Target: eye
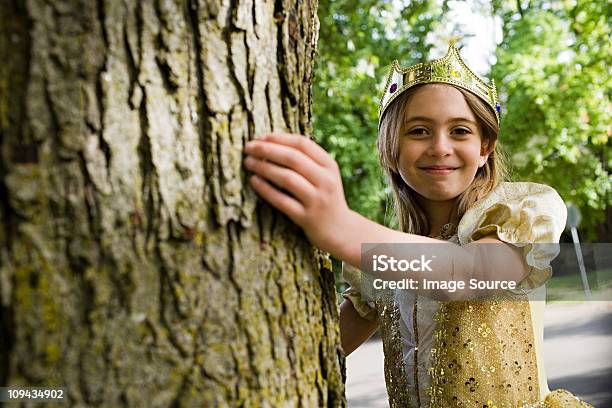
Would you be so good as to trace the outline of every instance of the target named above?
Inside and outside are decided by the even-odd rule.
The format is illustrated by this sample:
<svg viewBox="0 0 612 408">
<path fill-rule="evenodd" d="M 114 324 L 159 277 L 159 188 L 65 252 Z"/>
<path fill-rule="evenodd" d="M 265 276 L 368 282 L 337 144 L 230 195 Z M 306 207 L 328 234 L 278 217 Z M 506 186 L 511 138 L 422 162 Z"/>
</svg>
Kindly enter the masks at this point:
<svg viewBox="0 0 612 408">
<path fill-rule="evenodd" d="M 465 128 L 454 128 L 452 132 L 453 134 L 464 135 L 470 134 L 471 132 L 469 129 Z"/>
<path fill-rule="evenodd" d="M 427 133 L 427 129 L 420 127 L 412 129 L 407 133 L 410 135 L 426 135 Z"/>
</svg>

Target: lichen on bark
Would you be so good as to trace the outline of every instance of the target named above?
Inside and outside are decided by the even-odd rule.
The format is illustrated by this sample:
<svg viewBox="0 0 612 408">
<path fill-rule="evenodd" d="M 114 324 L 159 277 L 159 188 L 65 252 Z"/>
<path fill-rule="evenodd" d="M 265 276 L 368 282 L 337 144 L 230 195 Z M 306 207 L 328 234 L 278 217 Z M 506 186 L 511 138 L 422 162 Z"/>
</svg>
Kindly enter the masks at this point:
<svg viewBox="0 0 612 408">
<path fill-rule="evenodd" d="M 241 158 L 245 142 L 270 130 L 310 134 L 311 79 L 317 35 L 316 1 L 204 0 L 115 1 L 3 0 L 0 12 L 0 180 L 0 386 L 63 386 L 72 406 L 114 406 L 344 406 L 343 358 L 340 352 L 334 284 L 327 257 L 311 246 L 298 228 L 259 200 L 247 186 Z"/>
</svg>

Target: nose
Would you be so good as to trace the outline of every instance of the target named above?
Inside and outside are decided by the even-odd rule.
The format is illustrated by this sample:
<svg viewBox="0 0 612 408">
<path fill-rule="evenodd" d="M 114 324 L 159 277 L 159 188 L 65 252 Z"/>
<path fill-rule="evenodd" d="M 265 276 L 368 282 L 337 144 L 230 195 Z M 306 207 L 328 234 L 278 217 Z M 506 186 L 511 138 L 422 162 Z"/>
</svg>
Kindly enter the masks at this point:
<svg viewBox="0 0 612 408">
<path fill-rule="evenodd" d="M 452 141 L 448 135 L 444 133 L 436 133 L 430 140 L 431 142 L 429 146 L 428 152 L 431 156 L 440 157 L 446 156 L 451 154 L 453 150 Z"/>
</svg>

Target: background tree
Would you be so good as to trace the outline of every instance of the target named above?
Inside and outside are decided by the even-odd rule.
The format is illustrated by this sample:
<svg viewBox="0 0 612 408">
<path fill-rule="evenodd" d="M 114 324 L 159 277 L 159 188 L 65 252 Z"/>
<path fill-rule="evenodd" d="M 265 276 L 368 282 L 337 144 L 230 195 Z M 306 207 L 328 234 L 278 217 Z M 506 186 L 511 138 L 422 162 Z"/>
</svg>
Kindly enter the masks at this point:
<svg viewBox="0 0 612 408">
<path fill-rule="evenodd" d="M 608 72 L 611 64 L 610 30 L 611 10 L 606 2 L 591 1 L 557 2 L 532 0 L 528 2 L 514 1 L 495 1 L 493 11 L 503 18 L 503 40 L 496 51 L 497 61 L 492 70 L 492 76 L 499 79 L 503 111 L 502 124 L 503 136 L 513 164 L 516 178 L 549 184 L 555 188 L 566 201 L 571 201 L 579 207 L 583 215 L 583 230 L 596 240 L 596 227 L 605 220 L 606 212 L 611 217 L 612 192 L 610 146 L 612 80 Z M 600 239 L 610 238 L 612 231 L 600 229 Z"/>
<path fill-rule="evenodd" d="M 270 130 L 310 133 L 310 86 L 318 26 L 315 1 L 290 2 L 232 1 L 32 1 L 2 0 L 0 4 L 0 319 L 0 386 L 64 386 L 71 405 L 112 406 L 229 406 L 344 406 L 343 359 L 338 351 L 337 310 L 329 261 L 309 245 L 301 231 L 263 204 L 245 186 L 241 149 L 247 140 Z"/>
</svg>

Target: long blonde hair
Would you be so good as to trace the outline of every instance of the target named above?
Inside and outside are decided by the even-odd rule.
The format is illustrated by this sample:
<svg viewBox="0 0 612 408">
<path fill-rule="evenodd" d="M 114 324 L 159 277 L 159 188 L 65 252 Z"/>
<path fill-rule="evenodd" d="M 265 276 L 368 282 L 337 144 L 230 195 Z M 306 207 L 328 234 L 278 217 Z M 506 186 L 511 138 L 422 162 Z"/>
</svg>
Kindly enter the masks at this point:
<svg viewBox="0 0 612 408">
<path fill-rule="evenodd" d="M 404 182 L 398 170 L 399 148 L 399 138 L 407 104 L 419 88 L 426 85 L 421 85 L 403 92 L 387 109 L 381 122 L 377 140 L 379 159 L 391 186 L 394 212 L 401 231 L 420 235 L 429 235 L 430 225 L 425 213 L 416 200 L 416 192 Z M 495 145 L 486 162 L 477 172 L 473 181 L 467 189 L 459 195 L 457 205 L 457 218 L 460 220 L 466 211 L 477 201 L 485 196 L 501 182 L 507 179 L 507 169 L 506 162 L 496 143 L 500 130 L 494 112 L 480 98 L 461 88 L 446 83 L 462 93 L 468 105 L 476 116 L 478 123 L 481 127 L 483 140 L 488 146 Z"/>
</svg>

